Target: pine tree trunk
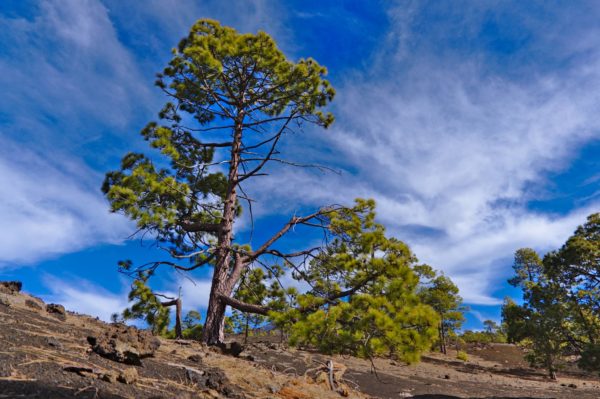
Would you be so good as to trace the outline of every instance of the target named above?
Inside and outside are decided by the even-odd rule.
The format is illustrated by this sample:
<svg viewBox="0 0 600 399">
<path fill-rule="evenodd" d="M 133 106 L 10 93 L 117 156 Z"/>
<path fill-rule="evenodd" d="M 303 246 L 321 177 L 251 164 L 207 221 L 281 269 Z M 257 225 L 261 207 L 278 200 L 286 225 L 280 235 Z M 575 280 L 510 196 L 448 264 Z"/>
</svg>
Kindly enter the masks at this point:
<svg viewBox="0 0 600 399">
<path fill-rule="evenodd" d="M 553 356 L 548 355 L 546 359 L 546 363 L 549 374 L 549 376 L 552 380 L 556 380 L 557 378 L 556 371 L 554 365 L 554 359 L 551 357 Z"/>
<path fill-rule="evenodd" d="M 445 334 L 443 325 L 443 321 L 441 321 L 438 330 L 439 330 L 440 348 L 440 352 L 444 354 L 448 354 L 447 353 L 445 338 Z"/>
<path fill-rule="evenodd" d="M 176 301 L 176 313 L 175 328 L 176 338 L 180 339 L 183 338 L 182 329 L 182 323 L 181 319 L 182 307 L 181 299 L 179 297 Z"/>
<path fill-rule="evenodd" d="M 244 344 L 247 344 L 249 332 L 249 316 L 247 315 L 246 314 L 245 329 Z"/>
<path fill-rule="evenodd" d="M 230 295 L 234 284 L 228 284 L 229 271 L 231 262 L 231 247 L 233 235 L 232 233 L 237 199 L 237 191 L 236 193 L 240 156 L 242 135 L 243 113 L 240 113 L 236 121 L 230 159 L 230 165 L 228 177 L 228 186 L 225 197 L 223 213 L 218 239 L 216 262 L 214 268 L 206 320 L 202 334 L 202 342 L 213 346 L 224 342 L 224 326 L 226 305 L 220 299 L 220 295 Z"/>
<path fill-rule="evenodd" d="M 441 324 L 438 328 L 439 344 L 439 349 L 441 353 L 444 353 L 443 341 L 443 337 L 442 333 Z"/>
<path fill-rule="evenodd" d="M 182 320 L 181 322 L 182 305 L 181 298 L 176 298 L 165 302 L 161 302 L 161 305 L 166 307 L 175 306 L 176 319 L 175 322 L 175 332 L 176 338 L 180 339 L 183 337 L 182 330 Z"/>
<path fill-rule="evenodd" d="M 203 327 L 202 334 L 202 342 L 203 342 L 209 345 L 216 345 L 224 341 L 224 335 L 225 305 L 220 302 L 217 297 L 214 297 L 211 293 L 206 321 Z"/>
</svg>

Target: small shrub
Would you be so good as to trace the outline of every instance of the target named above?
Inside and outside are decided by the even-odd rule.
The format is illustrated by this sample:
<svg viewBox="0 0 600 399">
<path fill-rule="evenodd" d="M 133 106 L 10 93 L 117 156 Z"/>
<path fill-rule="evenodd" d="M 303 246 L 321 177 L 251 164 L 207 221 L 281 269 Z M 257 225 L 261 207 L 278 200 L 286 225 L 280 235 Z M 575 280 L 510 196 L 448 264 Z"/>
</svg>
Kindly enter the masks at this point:
<svg viewBox="0 0 600 399">
<path fill-rule="evenodd" d="M 468 360 L 468 356 L 466 352 L 464 351 L 458 351 L 456 358 L 459 360 L 466 362 Z"/>
</svg>

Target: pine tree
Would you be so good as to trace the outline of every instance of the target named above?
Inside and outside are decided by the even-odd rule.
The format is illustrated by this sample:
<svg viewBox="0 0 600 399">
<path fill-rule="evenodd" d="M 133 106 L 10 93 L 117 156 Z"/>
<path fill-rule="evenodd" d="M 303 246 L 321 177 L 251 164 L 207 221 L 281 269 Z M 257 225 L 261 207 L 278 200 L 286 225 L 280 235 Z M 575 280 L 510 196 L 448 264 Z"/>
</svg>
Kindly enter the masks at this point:
<svg viewBox="0 0 600 399">
<path fill-rule="evenodd" d="M 497 333 L 500 327 L 498 325 L 495 321 L 488 319 L 483 322 L 483 324 L 485 328 L 486 333 L 492 335 Z"/>
<path fill-rule="evenodd" d="M 183 331 L 182 332 L 182 338 L 189 339 L 200 340 L 202 333 L 201 315 L 198 311 L 190 310 L 183 319 L 182 324 Z"/>
<path fill-rule="evenodd" d="M 510 343 L 525 339 L 529 341 L 530 352 L 526 355 L 532 365 L 546 368 L 551 378 L 556 380 L 556 374 L 561 357 L 568 352 L 569 344 L 568 305 L 566 301 L 564 288 L 548 278 L 542 261 L 534 250 L 526 248 L 517 251 L 515 255 L 515 262 L 513 267 L 516 275 L 509 282 L 514 285 L 520 286 L 523 291 L 524 305 L 520 307 L 511 301 L 505 303 L 502 313 L 504 322 L 508 325 L 508 337 Z"/>
<path fill-rule="evenodd" d="M 327 206 L 305 216 L 294 216 L 269 238 L 255 248 L 235 240 L 233 226 L 242 209 L 250 209 L 252 201 L 243 189 L 255 176 L 265 175 L 266 167 L 270 163 L 295 164 L 279 157 L 278 145 L 287 134 L 306 124 L 328 127 L 334 118 L 321 110 L 333 99 L 334 91 L 325 79 L 326 69 L 311 59 L 290 62 L 266 33 L 241 34 L 214 21 L 200 19 L 179 44 L 170 63 L 158 77 L 157 85 L 172 99 L 159 114 L 162 123 L 151 122 L 141 133 L 151 146 L 160 151 L 162 157 L 131 153 L 124 156 L 120 170 L 107 173 L 103 188 L 114 212 L 122 212 L 137 222 L 139 230 L 153 237 L 177 261 L 158 261 L 136 267 L 135 272 L 155 272 L 159 267 L 167 266 L 187 273 L 206 266 L 213 267 L 211 291 L 201 340 L 208 344 L 220 344 L 224 338 L 226 305 L 246 314 L 266 316 L 299 342 L 305 339 L 315 344 L 315 331 L 325 328 L 328 332 L 318 345 L 329 342 L 335 351 L 372 356 L 386 352 L 396 354 L 408 361 L 416 360 L 422 350 L 429 347 L 438 322 L 435 312 L 421 302 L 416 292 L 419 280 L 411 267 L 416 260 L 404 242 L 385 237 L 383 227 L 375 222 L 374 201 L 358 200 L 353 207 Z M 291 253 L 281 250 L 280 241 L 287 233 L 302 226 L 318 229 L 327 237 L 321 245 Z M 241 278 L 252 270 L 263 270 L 269 294 L 261 300 L 245 293 Z M 303 295 L 282 284 L 272 271 L 273 265 L 312 287 Z M 333 320 L 336 327 L 333 333 L 327 327 Z"/>
<path fill-rule="evenodd" d="M 266 275 L 262 268 L 255 268 L 253 269 L 246 269 L 241 277 L 238 289 L 235 291 L 234 298 L 247 303 L 260 305 L 264 304 L 268 294 L 268 290 L 265 283 Z M 266 322 L 266 316 L 262 315 L 245 312 L 241 312 L 234 309 L 231 317 L 235 331 L 244 333 L 244 343 L 247 343 L 248 337 L 251 330 Z"/>
<path fill-rule="evenodd" d="M 129 301 L 134 303 L 130 307 L 125 309 L 122 313 L 122 320 L 143 319 L 150 328 L 153 334 L 167 336 L 170 322 L 170 314 L 169 307 L 175 307 L 176 320 L 174 333 L 177 338 L 183 338 L 181 318 L 182 305 L 180 297 L 175 298 L 156 293 L 147 285 L 151 273 L 138 272 L 138 277 L 132 284 L 131 290 L 128 296 Z M 129 267 L 129 262 L 121 262 L 121 267 L 125 269 Z"/>
<path fill-rule="evenodd" d="M 438 327 L 438 340 L 440 352 L 447 354 L 447 343 L 449 335 L 456 335 L 456 333 L 464 321 L 464 312 L 466 309 L 462 304 L 462 298 L 458 295 L 459 291 L 458 287 L 453 283 L 451 279 L 443 274 L 439 275 L 428 265 L 420 265 L 415 268 L 422 281 L 419 291 L 419 295 L 422 301 L 433 308 L 437 313 L 440 319 Z"/>
<path fill-rule="evenodd" d="M 168 160 L 168 164 L 142 154 L 129 153 L 123 158 L 121 169 L 107 174 L 103 189 L 111 204 L 112 211 L 124 213 L 136 222 L 140 231 L 151 233 L 174 258 L 191 260 L 187 265 L 174 262 L 157 262 L 145 267 L 155 269 L 164 264 L 182 271 L 191 271 L 206 265 L 213 266 L 212 285 L 202 341 L 211 344 L 222 342 L 226 305 L 251 311 L 256 308 L 233 299 L 232 294 L 244 270 L 267 253 L 285 258 L 285 254 L 273 250 L 271 246 L 294 226 L 309 223 L 330 209 L 324 209 L 304 217 L 294 217 L 268 240 L 254 250 L 241 250 L 234 244 L 233 225 L 242 208 L 241 201 L 251 201 L 244 193 L 243 185 L 253 177 L 264 175 L 266 165 L 273 162 L 290 163 L 278 157 L 278 145 L 284 136 L 303 124 L 313 124 L 327 128 L 332 122 L 334 117 L 319 110 L 334 98 L 334 91 L 324 77 L 327 70 L 312 59 L 303 59 L 295 63 L 288 60 L 267 33 L 241 34 L 212 20 L 199 20 L 178 46 L 170 63 L 158 77 L 157 84 L 171 99 L 158 115 L 164 124 L 152 122 L 142 131 L 143 137 Z M 222 151 L 217 162 L 213 161 L 216 151 Z M 222 164 L 226 166 L 226 173 L 219 171 Z"/>
<path fill-rule="evenodd" d="M 375 222 L 374 201 L 358 200 L 354 210 L 342 210 L 329 214 L 333 239 L 329 247 L 315 256 L 306 269 L 296 269 L 297 276 L 301 276 L 312 286 L 309 291 L 297 296 L 298 307 L 271 316 L 276 320 L 292 320 L 290 341 L 294 344 L 311 346 L 327 353 L 351 354 L 369 358 L 380 355 L 392 355 L 407 362 L 417 361 L 423 351 L 429 348 L 436 335 L 439 320 L 434 310 L 421 302 L 417 292 L 419 278 L 412 268 L 417 261 L 407 245 L 396 239 L 386 237 L 383 226 Z"/>
<path fill-rule="evenodd" d="M 515 277 L 509 282 L 522 288 L 524 295 L 524 305 L 519 306 L 510 301 L 505 302 L 503 309 L 503 317 L 507 326 L 510 341 L 531 340 L 533 349 L 529 357 L 532 362 L 546 367 L 554 378 L 557 364 L 564 355 L 580 355 L 580 367 L 592 370 L 600 370 L 600 291 L 600 214 L 591 214 L 584 225 L 580 226 L 560 249 L 547 253 L 542 261 L 533 249 L 522 249 L 517 252 L 515 258 Z"/>
<path fill-rule="evenodd" d="M 569 331 L 569 338 L 575 352 L 581 355 L 580 366 L 585 369 L 600 371 L 600 318 L 600 212 L 588 216 L 586 223 L 578 227 L 574 233 L 561 248 L 546 255 L 543 261 L 548 278 L 558 285 L 564 288 L 564 301 L 569 307 L 569 317 L 571 321 Z"/>
</svg>

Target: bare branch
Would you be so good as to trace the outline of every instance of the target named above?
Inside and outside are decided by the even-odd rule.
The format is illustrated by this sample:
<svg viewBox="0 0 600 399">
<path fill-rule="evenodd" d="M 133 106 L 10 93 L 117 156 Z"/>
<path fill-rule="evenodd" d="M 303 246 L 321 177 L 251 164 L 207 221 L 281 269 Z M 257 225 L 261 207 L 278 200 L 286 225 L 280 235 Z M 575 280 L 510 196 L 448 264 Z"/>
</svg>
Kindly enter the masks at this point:
<svg viewBox="0 0 600 399">
<path fill-rule="evenodd" d="M 283 253 L 278 250 L 270 249 L 265 251 L 264 254 L 270 254 L 281 258 L 288 259 L 311 254 L 316 251 L 320 249 L 322 247 L 313 247 L 313 248 L 301 251 L 290 253 Z"/>
<path fill-rule="evenodd" d="M 244 123 L 243 126 L 244 128 L 251 127 L 268 123 L 276 121 L 284 120 L 293 119 L 300 116 L 295 116 L 293 117 L 291 116 L 295 114 L 293 113 L 288 116 L 275 117 L 271 118 L 264 119 L 260 119 L 255 122 L 248 123 Z"/>
<path fill-rule="evenodd" d="M 272 244 L 273 244 L 289 231 L 292 227 L 298 224 L 302 224 L 307 222 L 310 220 L 334 211 L 339 208 L 324 208 L 314 213 L 303 217 L 292 217 L 289 222 L 284 225 L 281 229 L 262 245 L 259 248 L 248 255 L 249 260 L 253 260 L 267 252 Z"/>
<path fill-rule="evenodd" d="M 257 144 L 250 146 L 246 147 L 242 147 L 243 152 L 248 150 L 258 148 L 262 146 L 267 143 L 272 141 L 278 137 L 278 134 L 276 134 L 268 139 L 261 142 Z"/>
<path fill-rule="evenodd" d="M 289 165 L 298 167 L 315 168 L 320 170 L 321 171 L 327 171 L 332 172 L 336 174 L 341 175 L 341 171 L 333 168 L 328 167 L 323 165 L 315 164 L 308 164 L 298 163 L 281 159 L 275 158 L 270 158 L 271 161 L 273 161 Z"/>
<path fill-rule="evenodd" d="M 205 107 L 200 106 L 196 103 L 192 104 L 188 99 L 183 98 L 168 90 L 164 88 L 160 88 L 166 95 L 184 103 L 190 104 L 196 108 L 200 108 L 206 112 L 212 113 L 219 116 L 220 117 L 224 118 L 228 118 L 230 116 L 213 109 Z M 184 79 L 189 80 L 189 79 L 184 77 Z"/>
<path fill-rule="evenodd" d="M 260 171 L 268 161 L 275 151 L 278 142 L 287 126 L 294 116 L 293 112 L 288 117 L 286 121 L 275 136 L 273 143 L 268 153 L 265 157 L 254 169 L 240 177 L 239 176 L 235 183 L 238 184 Z"/>
<path fill-rule="evenodd" d="M 150 270 L 153 270 L 157 268 L 162 265 L 169 266 L 179 271 L 191 271 L 196 269 L 211 262 L 215 257 L 214 252 L 206 258 L 200 262 L 188 267 L 177 264 L 173 262 L 167 261 L 161 261 L 151 262 L 143 265 L 137 268 L 135 272 L 143 270 L 146 268 Z"/>
<path fill-rule="evenodd" d="M 185 126 L 181 125 L 182 128 L 188 131 L 195 132 L 205 132 L 210 131 L 227 129 L 231 129 L 235 127 L 235 125 L 212 126 L 211 127 L 201 128 L 192 128 L 188 126 Z M 227 147 L 231 145 L 232 143 L 230 142 L 228 143 L 221 143 L 226 145 L 214 145 L 214 147 Z M 207 145 L 203 143 L 200 145 L 206 146 L 208 146 Z"/>
</svg>

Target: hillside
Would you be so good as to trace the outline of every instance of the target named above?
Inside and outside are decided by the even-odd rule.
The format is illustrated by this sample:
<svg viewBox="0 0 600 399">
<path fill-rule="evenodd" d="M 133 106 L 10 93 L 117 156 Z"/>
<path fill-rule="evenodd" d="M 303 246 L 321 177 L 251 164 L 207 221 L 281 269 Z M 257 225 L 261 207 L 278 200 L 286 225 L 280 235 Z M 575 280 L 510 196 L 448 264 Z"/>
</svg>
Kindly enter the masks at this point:
<svg viewBox="0 0 600 399">
<path fill-rule="evenodd" d="M 542 372 L 527 368 L 518 348 L 506 344 L 471 349 L 468 362 L 459 361 L 450 355 L 430 354 L 418 365 L 408 366 L 384 359 L 377 359 L 374 364 L 378 375 L 372 374 L 372 365 L 369 361 L 348 357 L 328 357 L 310 352 L 292 349 L 258 338 L 244 348 L 232 343 L 222 349 L 208 348 L 191 341 L 170 341 L 153 337 L 145 332 L 124 326 L 107 324 L 88 316 L 65 312 L 61 306 L 45 304 L 39 299 L 20 292 L 20 286 L 3 284 L 0 290 L 0 398 L 264 398 L 365 398 L 369 397 L 392 398 L 497 398 L 520 397 L 543 398 L 597 398 L 600 392 L 600 380 L 596 378 L 561 374 L 557 383 L 546 379 Z M 333 391 L 327 369 L 328 360 L 334 361 Z"/>
</svg>

